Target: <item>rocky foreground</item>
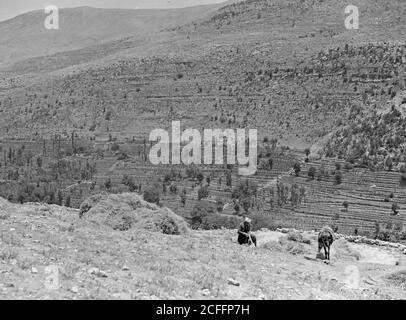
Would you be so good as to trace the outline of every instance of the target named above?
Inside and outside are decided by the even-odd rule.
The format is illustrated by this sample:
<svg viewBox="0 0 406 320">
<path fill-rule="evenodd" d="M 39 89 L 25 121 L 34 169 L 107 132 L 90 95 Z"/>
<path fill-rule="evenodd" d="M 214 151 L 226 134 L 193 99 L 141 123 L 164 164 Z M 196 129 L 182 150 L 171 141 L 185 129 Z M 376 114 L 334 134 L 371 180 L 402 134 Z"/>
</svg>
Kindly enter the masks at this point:
<svg viewBox="0 0 406 320">
<path fill-rule="evenodd" d="M 183 220 L 169 211 L 144 202 L 136 196 L 118 195 L 111 198 L 104 196 L 88 203 L 88 207 L 78 210 L 46 204 L 32 204 L 16 205 L 0 198 L 0 299 L 7 299 L 345 299 L 406 299 L 406 257 L 399 248 L 351 242 L 342 237 L 333 244 L 330 265 L 316 258 L 317 249 L 316 234 L 312 232 L 275 232 L 263 230 L 257 232 L 259 248 L 236 245 L 236 230 L 198 231 L 186 230 Z"/>
</svg>

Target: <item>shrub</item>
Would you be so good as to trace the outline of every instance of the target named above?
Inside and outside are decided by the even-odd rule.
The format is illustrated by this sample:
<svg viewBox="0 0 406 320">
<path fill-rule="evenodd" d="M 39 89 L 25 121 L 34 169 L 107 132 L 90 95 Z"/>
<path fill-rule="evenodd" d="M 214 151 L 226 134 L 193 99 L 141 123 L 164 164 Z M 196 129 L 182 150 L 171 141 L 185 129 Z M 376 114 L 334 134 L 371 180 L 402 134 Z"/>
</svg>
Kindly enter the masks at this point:
<svg viewBox="0 0 406 320">
<path fill-rule="evenodd" d="M 336 171 L 335 175 L 334 176 L 336 184 L 341 184 L 342 182 L 342 175 L 341 171 Z"/>
<path fill-rule="evenodd" d="M 296 162 L 293 167 L 296 177 L 297 175 L 298 177 L 301 170 L 301 166 L 299 162 Z"/>
<path fill-rule="evenodd" d="M 256 196 L 257 192 L 257 187 L 256 183 L 252 182 L 247 179 L 243 181 L 242 181 L 233 189 L 232 194 L 232 199 L 237 199 L 241 201 L 244 199 L 249 198 Z"/>
<path fill-rule="evenodd" d="M 168 216 L 161 221 L 159 226 L 162 231 L 162 233 L 172 235 L 179 235 L 180 233 L 179 229 L 178 224 L 172 217 Z"/>
<path fill-rule="evenodd" d="M 224 205 L 224 201 L 220 198 L 216 198 L 216 206 L 217 212 L 222 212 L 223 210 Z"/>
<path fill-rule="evenodd" d="M 354 168 L 352 164 L 348 162 L 346 162 L 344 166 L 344 169 L 349 170 L 353 169 Z"/>
<path fill-rule="evenodd" d="M 111 147 L 111 151 L 118 151 L 120 148 L 120 146 L 116 143 L 114 143 Z"/>
<path fill-rule="evenodd" d="M 335 162 L 335 169 L 336 171 L 340 171 L 341 169 L 341 164 L 337 162 L 336 164 Z"/>
<path fill-rule="evenodd" d="M 272 170 L 273 168 L 273 160 L 271 157 L 268 161 L 268 166 L 269 170 Z"/>
<path fill-rule="evenodd" d="M 65 205 L 66 207 L 70 207 L 71 205 L 71 199 L 70 195 L 68 195 L 65 200 Z"/>
<path fill-rule="evenodd" d="M 187 192 L 185 188 L 182 191 L 181 195 L 180 195 L 182 206 L 185 206 L 186 204 L 187 196 Z"/>
<path fill-rule="evenodd" d="M 124 160 L 128 159 L 128 157 L 127 153 L 121 151 L 117 156 L 117 160 L 121 161 Z"/>
<path fill-rule="evenodd" d="M 235 215 L 239 215 L 240 213 L 240 205 L 237 203 L 235 203 L 234 208 L 234 213 Z"/>
<path fill-rule="evenodd" d="M 398 214 L 400 209 L 399 205 L 395 202 L 392 204 L 392 208 L 391 208 L 393 212 L 394 215 L 397 215 Z"/>
<path fill-rule="evenodd" d="M 312 167 L 309 168 L 308 174 L 309 178 L 313 180 L 315 178 L 316 172 L 316 168 L 312 166 Z"/>
<path fill-rule="evenodd" d="M 232 178 L 231 171 L 227 171 L 226 178 L 226 186 L 231 187 L 232 187 Z"/>
<path fill-rule="evenodd" d="M 108 179 L 104 182 L 104 186 L 106 190 L 110 190 L 112 186 L 112 183 L 110 178 Z"/>
<path fill-rule="evenodd" d="M 196 176 L 196 177 L 200 184 L 204 179 L 204 177 L 203 173 L 199 172 L 198 172 Z"/>
<path fill-rule="evenodd" d="M 200 188 L 199 187 L 198 194 L 198 199 L 199 201 L 203 199 L 208 197 L 209 195 L 209 191 L 208 186 L 204 186 Z"/>
<path fill-rule="evenodd" d="M 400 180 L 401 184 L 406 184 L 406 173 L 401 173 L 401 175 Z"/>
<path fill-rule="evenodd" d="M 349 203 L 346 201 L 344 201 L 343 204 L 342 204 L 345 209 L 345 211 L 348 211 Z"/>
<path fill-rule="evenodd" d="M 153 186 L 145 189 L 143 195 L 143 199 L 148 202 L 152 203 L 159 204 L 160 200 L 160 195 L 158 186 Z"/>
<path fill-rule="evenodd" d="M 195 227 L 205 223 L 208 216 L 212 214 L 214 214 L 215 210 L 214 209 L 213 204 L 210 203 L 206 201 L 202 201 L 202 202 L 197 203 L 194 207 L 191 213 L 192 226 L 196 226 Z"/>
</svg>

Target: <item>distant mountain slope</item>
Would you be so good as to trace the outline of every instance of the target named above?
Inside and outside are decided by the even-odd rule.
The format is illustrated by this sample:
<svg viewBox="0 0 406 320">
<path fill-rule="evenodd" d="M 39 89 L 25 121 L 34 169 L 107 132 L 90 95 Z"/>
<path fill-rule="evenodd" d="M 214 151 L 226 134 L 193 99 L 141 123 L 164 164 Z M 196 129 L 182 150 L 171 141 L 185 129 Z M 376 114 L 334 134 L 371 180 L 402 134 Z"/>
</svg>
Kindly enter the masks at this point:
<svg viewBox="0 0 406 320">
<path fill-rule="evenodd" d="M 46 74 L 41 75 L 43 81 L 29 87 L 21 86 L 14 91 L 7 88 L 19 86 L 12 81 L 0 82 L 0 111 L 2 115 L 0 122 L 0 133 L 9 136 L 42 136 L 47 132 L 59 131 L 62 127 L 68 132 L 75 131 L 80 135 L 90 137 L 108 132 L 131 132 L 140 136 L 148 134 L 152 128 L 167 127 L 172 119 L 180 119 L 190 127 L 213 126 L 256 127 L 262 136 L 275 137 L 288 140 L 287 144 L 294 140 L 297 145 L 309 145 L 350 121 L 354 113 L 367 109 L 375 103 L 378 107 L 392 97 L 387 88 L 403 85 L 392 71 L 402 74 L 402 67 L 398 66 L 382 79 L 378 76 L 386 72 L 392 61 L 385 56 L 393 49 L 389 46 L 384 55 L 376 54 L 370 60 L 370 43 L 389 41 L 394 44 L 406 40 L 405 17 L 402 13 L 404 1 L 396 0 L 384 4 L 376 0 L 354 0 L 353 4 L 360 6 L 360 30 L 347 30 L 344 26 L 346 1 L 320 0 L 293 1 L 269 0 L 250 0 L 220 8 L 208 7 L 190 24 L 184 18 L 178 27 L 169 27 L 154 34 L 142 34 L 83 48 L 25 60 L 12 67 L 21 74 L 54 71 L 51 81 Z"/>
<path fill-rule="evenodd" d="M 203 16 L 222 5 L 212 5 L 200 6 L 181 9 L 143 10 L 117 9 L 103 9 L 84 7 L 60 10 L 59 30 L 47 30 L 44 25 L 46 15 L 43 10 L 35 11 L 20 15 L 12 19 L 0 23 L 0 65 L 8 64 L 22 59 L 52 54 L 59 52 L 78 49 L 129 36 L 150 35 L 164 28 L 173 27 Z"/>
</svg>

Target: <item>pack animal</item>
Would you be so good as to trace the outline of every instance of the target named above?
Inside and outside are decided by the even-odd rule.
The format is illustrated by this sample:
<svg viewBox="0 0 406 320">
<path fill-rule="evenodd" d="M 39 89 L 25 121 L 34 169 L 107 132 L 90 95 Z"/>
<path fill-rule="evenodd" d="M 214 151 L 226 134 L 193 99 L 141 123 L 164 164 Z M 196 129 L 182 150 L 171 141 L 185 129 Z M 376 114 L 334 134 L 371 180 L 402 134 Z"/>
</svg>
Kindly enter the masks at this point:
<svg viewBox="0 0 406 320">
<path fill-rule="evenodd" d="M 330 248 L 333 242 L 335 237 L 334 232 L 330 227 L 323 227 L 319 233 L 318 236 L 318 250 L 320 254 L 320 252 L 322 248 L 324 249 L 325 257 L 325 259 L 330 260 Z"/>
</svg>

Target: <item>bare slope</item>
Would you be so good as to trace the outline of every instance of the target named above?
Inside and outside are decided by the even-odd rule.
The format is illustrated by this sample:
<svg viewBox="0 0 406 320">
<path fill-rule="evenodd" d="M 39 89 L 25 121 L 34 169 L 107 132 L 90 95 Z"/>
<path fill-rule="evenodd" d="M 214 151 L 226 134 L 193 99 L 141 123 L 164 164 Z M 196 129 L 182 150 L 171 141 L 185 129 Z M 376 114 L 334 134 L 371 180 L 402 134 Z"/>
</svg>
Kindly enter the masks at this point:
<svg viewBox="0 0 406 320">
<path fill-rule="evenodd" d="M 0 67 L 16 61 L 28 58 L 53 54 L 59 52 L 68 51 L 101 44 L 101 43 L 130 36 L 136 36 L 147 35 L 151 37 L 154 33 L 164 28 L 173 27 L 204 15 L 219 5 L 210 5 L 183 9 L 159 10 L 104 9 L 85 7 L 60 10 L 59 30 L 47 30 L 44 26 L 44 22 L 47 15 L 41 10 L 30 12 L 0 23 Z"/>
</svg>

